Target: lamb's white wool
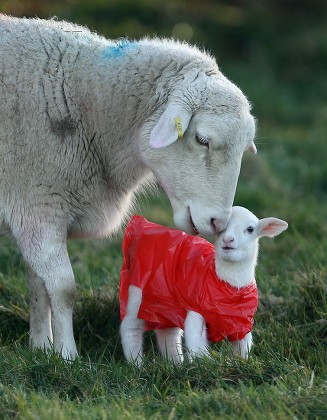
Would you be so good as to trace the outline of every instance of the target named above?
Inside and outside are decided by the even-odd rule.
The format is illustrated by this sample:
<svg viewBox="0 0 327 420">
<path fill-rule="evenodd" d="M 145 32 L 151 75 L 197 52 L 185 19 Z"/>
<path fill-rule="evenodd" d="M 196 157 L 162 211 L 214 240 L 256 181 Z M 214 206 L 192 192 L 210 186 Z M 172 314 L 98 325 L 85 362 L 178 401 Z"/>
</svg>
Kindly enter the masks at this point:
<svg viewBox="0 0 327 420">
<path fill-rule="evenodd" d="M 238 302 L 233 301 L 229 310 L 225 310 L 227 295 L 223 302 L 224 308 L 217 306 L 217 312 L 231 318 L 231 314 L 237 309 L 234 305 L 239 305 L 239 299 L 237 290 L 246 290 L 247 286 L 255 284 L 254 276 L 258 253 L 258 239 L 263 236 L 274 237 L 287 229 L 288 225 L 285 221 L 272 217 L 259 220 L 255 215 L 245 208 L 236 206 L 232 208 L 231 217 L 225 230 L 217 234 L 217 239 L 215 245 L 215 259 L 216 275 L 214 281 L 217 288 L 221 288 L 221 280 L 231 285 Z M 142 362 L 143 349 L 142 349 L 145 321 L 138 318 L 141 305 L 148 311 L 147 299 L 160 301 L 160 292 L 157 294 L 158 283 L 156 288 L 152 287 L 146 289 L 147 293 L 143 296 L 142 289 L 133 284 L 129 285 L 127 307 L 126 314 L 121 325 L 122 345 L 126 358 L 140 366 Z M 195 285 L 183 295 L 182 300 L 188 306 L 183 306 L 187 313 L 184 323 L 184 331 L 185 343 L 190 358 L 209 355 L 209 344 L 205 316 L 193 310 L 192 303 L 192 295 L 200 294 L 203 302 L 209 301 L 210 311 L 212 311 L 214 301 L 209 296 L 205 295 L 205 288 L 199 278 L 200 290 L 193 290 Z M 182 331 L 179 327 L 156 330 L 160 352 L 175 362 L 183 362 L 182 341 Z M 241 339 L 229 338 L 235 353 L 240 354 L 242 358 L 247 358 L 252 345 L 252 331 L 247 332 Z M 162 260 L 160 276 L 171 276 L 174 270 Z M 165 292 L 165 299 L 160 302 L 160 311 L 169 306 L 171 312 L 172 300 L 166 296 L 166 290 L 164 286 L 162 288 Z M 144 283 L 146 288 L 146 280 L 132 278 L 133 282 Z M 156 240 L 156 236 L 153 231 L 151 238 L 153 244 Z M 183 266 L 187 262 L 178 260 L 178 265 Z M 216 315 L 215 323 L 223 320 Z M 184 254 L 180 253 L 177 255 L 186 255 L 189 259 L 189 254 L 186 250 Z M 204 276 L 210 270 L 209 266 L 204 270 Z M 214 295 L 213 287 L 210 287 L 210 295 Z M 166 284 L 164 280 L 159 280 L 160 285 Z M 205 277 L 205 283 L 208 284 L 209 278 Z M 249 310 L 242 306 L 242 312 Z M 175 299 L 176 307 L 180 303 Z M 180 315 L 180 306 L 177 311 Z M 179 277 L 183 271 L 179 271 Z M 179 283 L 176 287 L 180 289 Z M 128 254 L 131 260 L 132 255 Z M 173 319 L 169 319 L 170 324 Z M 206 309 L 203 313 L 207 313 Z"/>
<path fill-rule="evenodd" d="M 32 345 L 39 347 L 49 347 L 53 336 L 54 348 L 68 358 L 75 358 L 76 350 L 72 330 L 72 311 L 75 298 L 75 282 L 66 248 L 66 238 L 88 238 L 108 236 L 117 230 L 127 213 L 135 191 L 155 175 L 171 201 L 176 225 L 189 233 L 194 229 L 205 235 L 224 229 L 230 214 L 243 153 L 247 149 L 256 150 L 253 142 L 255 127 L 249 104 L 240 90 L 222 75 L 212 57 L 187 44 L 161 39 L 113 42 L 90 32 L 85 28 L 57 20 L 20 19 L 0 15 L 0 156 L 0 221 L 11 230 L 30 269 L 31 314 L 30 331 Z"/>
</svg>

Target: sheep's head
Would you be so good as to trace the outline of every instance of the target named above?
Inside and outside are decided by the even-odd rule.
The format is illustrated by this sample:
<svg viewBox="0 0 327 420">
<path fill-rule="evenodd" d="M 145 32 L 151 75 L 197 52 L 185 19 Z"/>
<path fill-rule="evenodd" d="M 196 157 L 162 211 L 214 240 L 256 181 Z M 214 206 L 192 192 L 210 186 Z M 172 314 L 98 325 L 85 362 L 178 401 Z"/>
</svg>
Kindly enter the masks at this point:
<svg viewBox="0 0 327 420">
<path fill-rule="evenodd" d="M 216 244 L 216 249 L 217 259 L 221 261 L 237 262 L 252 261 L 255 266 L 258 250 L 258 239 L 263 236 L 274 237 L 278 235 L 282 232 L 287 229 L 288 225 L 285 221 L 272 217 L 264 218 L 259 220 L 255 215 L 248 210 L 242 207 L 235 206 L 232 209 L 231 217 L 225 230 L 218 234 Z"/>
<path fill-rule="evenodd" d="M 194 77 L 194 71 L 193 76 L 185 79 L 171 95 L 165 109 L 151 128 L 150 142 L 143 149 L 143 159 L 153 172 L 170 199 L 174 212 L 174 220 L 177 227 L 189 233 L 199 232 L 204 235 L 211 235 L 224 229 L 230 216 L 243 154 L 246 149 L 256 150 L 253 141 L 255 130 L 255 124 L 250 112 L 250 106 L 241 91 L 234 85 L 221 75 L 208 76 L 205 72 Z"/>
</svg>

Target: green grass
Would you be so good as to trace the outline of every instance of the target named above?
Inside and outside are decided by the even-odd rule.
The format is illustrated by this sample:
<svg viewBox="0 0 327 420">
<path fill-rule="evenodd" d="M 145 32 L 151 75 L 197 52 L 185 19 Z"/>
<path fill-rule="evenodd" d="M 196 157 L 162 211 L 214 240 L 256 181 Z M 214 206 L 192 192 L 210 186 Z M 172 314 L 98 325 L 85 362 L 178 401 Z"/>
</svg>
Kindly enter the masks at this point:
<svg viewBox="0 0 327 420">
<path fill-rule="evenodd" d="M 248 362 L 231 357 L 227 343 L 213 345 L 212 360 L 200 360 L 177 367 L 158 358 L 151 333 L 146 336 L 146 361 L 140 370 L 128 365 L 123 359 L 119 336 L 119 315 L 117 294 L 120 268 L 122 262 L 121 235 L 111 241 L 69 243 L 69 251 L 78 284 L 79 292 L 74 314 L 75 336 L 81 357 L 69 365 L 53 354 L 48 357 L 41 351 L 32 352 L 28 347 L 28 295 L 25 280 L 25 269 L 14 243 L 7 237 L 0 238 L 0 417 L 23 419 L 171 419 L 179 418 L 232 419 L 327 419 L 327 230 L 326 216 L 327 194 L 327 111 L 321 100 L 299 101 L 299 92 L 260 77 L 251 68 L 241 70 L 236 66 L 225 71 L 248 92 L 254 106 L 254 114 L 259 117 L 258 156 L 246 154 L 234 203 L 250 208 L 260 217 L 275 216 L 289 221 L 289 229 L 275 240 L 263 239 L 257 273 L 260 301 L 254 328 L 255 345 Z M 136 210 L 153 221 L 173 225 L 170 205 L 164 196 L 149 196 L 143 198 Z"/>
<path fill-rule="evenodd" d="M 67 419 L 130 419 L 221 418 L 270 419 L 297 418 L 320 419 L 327 418 L 327 321 L 326 252 L 327 244 L 325 167 L 320 164 L 321 156 L 326 155 L 326 147 L 322 141 L 320 123 L 316 122 L 310 127 L 301 124 L 288 127 L 264 122 L 259 135 L 259 155 L 245 157 L 235 202 L 250 208 L 260 216 L 275 215 L 290 222 L 289 230 L 273 241 L 263 238 L 257 276 L 260 293 L 260 304 L 255 320 L 254 335 L 255 345 L 249 361 L 231 357 L 227 343 L 217 344 L 212 348 L 213 360 L 200 360 L 177 367 L 158 358 L 151 333 L 146 338 L 146 358 L 144 366 L 140 370 L 126 364 L 123 358 L 120 344 L 117 290 L 122 257 L 120 248 L 121 236 L 112 241 L 92 242 L 70 242 L 69 250 L 78 282 L 79 294 L 74 317 L 75 334 L 81 357 L 72 364 L 67 364 L 54 354 L 47 357 L 42 351 L 32 352 L 28 347 L 28 298 L 23 264 L 13 242 L 4 236 L 0 241 L 0 379 L 0 418 L 32 419 L 39 418 Z M 173 225 L 168 200 L 163 196 L 153 197 L 148 196 L 136 210 L 157 222 Z"/>
</svg>

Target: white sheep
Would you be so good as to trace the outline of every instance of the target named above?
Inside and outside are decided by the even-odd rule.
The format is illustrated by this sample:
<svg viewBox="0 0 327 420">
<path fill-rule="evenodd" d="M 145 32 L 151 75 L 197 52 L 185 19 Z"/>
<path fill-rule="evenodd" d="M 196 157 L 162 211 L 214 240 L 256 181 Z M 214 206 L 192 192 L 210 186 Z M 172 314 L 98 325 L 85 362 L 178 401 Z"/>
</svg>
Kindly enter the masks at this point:
<svg viewBox="0 0 327 420">
<path fill-rule="evenodd" d="M 165 39 L 122 40 L 114 42 L 99 36 L 80 26 L 54 20 L 21 19 L 0 15 L 0 174 L 0 222 L 11 231 L 29 268 L 30 312 L 30 340 L 33 347 L 53 348 L 69 360 L 77 355 L 73 333 L 72 316 L 76 293 L 75 281 L 66 246 L 66 238 L 92 238 L 109 236 L 115 233 L 128 213 L 134 194 L 143 184 L 156 178 L 167 194 L 172 204 L 176 226 L 188 232 L 197 231 L 205 235 L 224 229 L 230 214 L 243 153 L 247 149 L 255 150 L 254 139 L 255 125 L 247 99 L 238 88 L 222 75 L 214 59 L 195 47 Z"/>
<path fill-rule="evenodd" d="M 286 222 L 272 217 L 259 220 L 253 213 L 242 207 L 233 207 L 231 217 L 225 230 L 219 233 L 214 246 L 205 240 L 154 224 L 138 216 L 132 218 L 126 230 L 123 248 L 124 252 L 124 261 L 121 273 L 120 298 L 121 316 L 121 336 L 123 349 L 126 359 L 141 366 L 143 354 L 143 334 L 146 329 L 155 330 L 159 349 L 161 353 L 176 362 L 183 362 L 182 338 L 184 329 L 185 343 L 190 358 L 209 355 L 209 341 L 217 342 L 227 338 L 231 343 L 235 353 L 239 353 L 243 358 L 247 358 L 252 345 L 252 335 L 253 317 L 257 308 L 258 294 L 254 276 L 258 253 L 258 238 L 263 236 L 274 237 L 289 227 Z"/>
</svg>

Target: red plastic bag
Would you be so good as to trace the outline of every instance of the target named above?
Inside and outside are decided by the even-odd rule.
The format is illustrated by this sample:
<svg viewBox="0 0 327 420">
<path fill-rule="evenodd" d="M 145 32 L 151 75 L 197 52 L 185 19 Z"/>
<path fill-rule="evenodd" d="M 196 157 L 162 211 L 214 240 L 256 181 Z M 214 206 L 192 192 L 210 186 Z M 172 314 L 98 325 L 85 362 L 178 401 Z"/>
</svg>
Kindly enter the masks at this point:
<svg viewBox="0 0 327 420">
<path fill-rule="evenodd" d="M 142 303 L 137 317 L 146 321 L 146 329 L 158 329 L 174 327 L 179 327 L 183 329 L 186 315 L 188 310 L 196 311 L 204 317 L 207 325 L 208 339 L 213 342 L 218 342 L 227 337 L 231 341 L 241 339 L 252 330 L 253 322 L 253 317 L 258 305 L 258 293 L 255 281 L 246 287 L 239 289 L 218 278 L 215 269 L 215 253 L 214 246 L 204 239 L 197 236 L 191 236 L 179 230 L 169 228 L 150 222 L 136 215 L 131 218 L 126 228 L 123 243 L 124 260 L 120 277 L 120 314 L 122 320 L 126 313 L 128 294 L 128 287 L 132 284 L 142 289 Z"/>
</svg>

